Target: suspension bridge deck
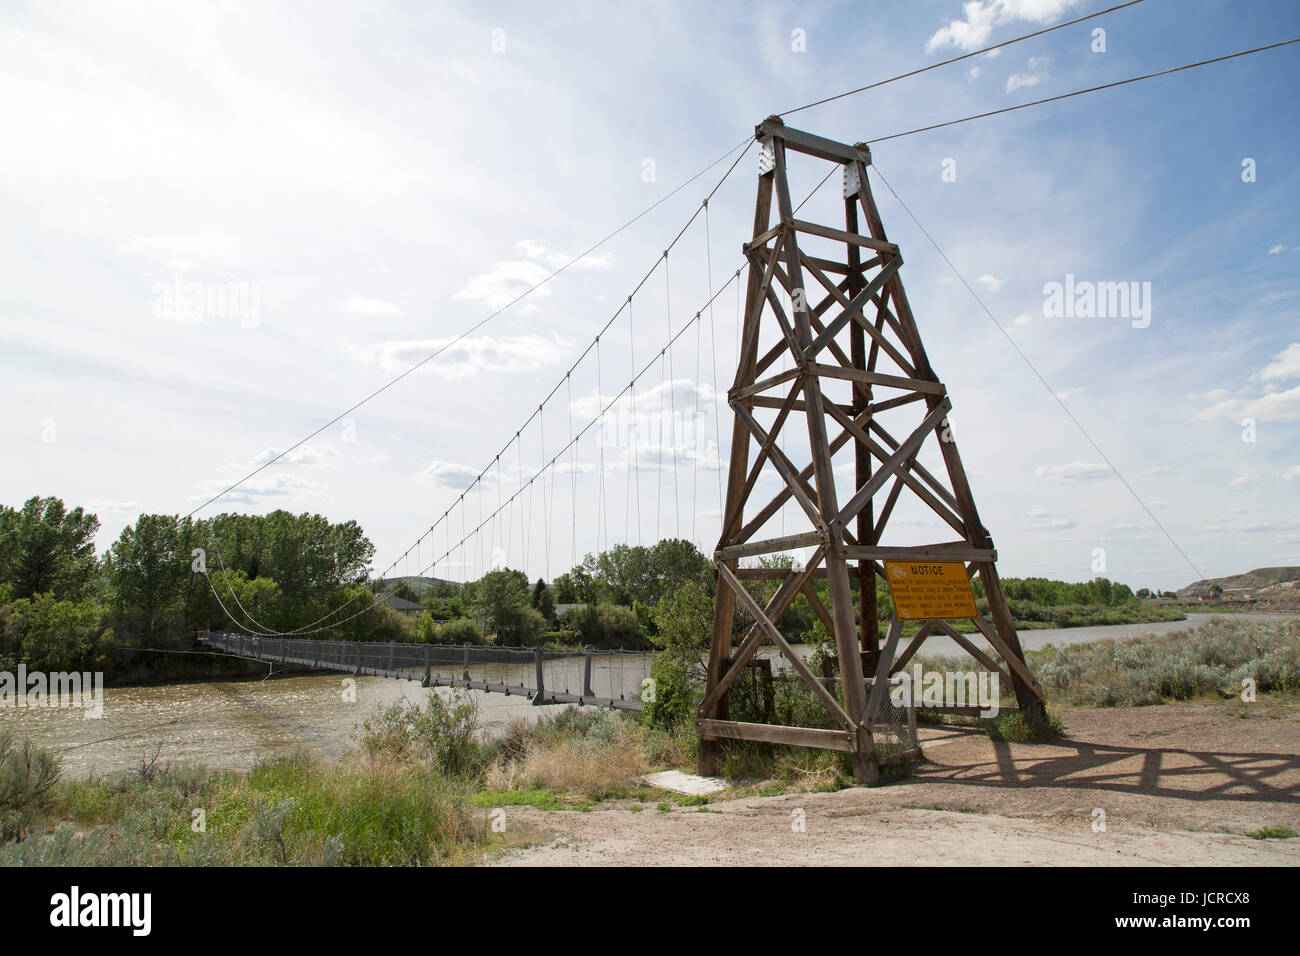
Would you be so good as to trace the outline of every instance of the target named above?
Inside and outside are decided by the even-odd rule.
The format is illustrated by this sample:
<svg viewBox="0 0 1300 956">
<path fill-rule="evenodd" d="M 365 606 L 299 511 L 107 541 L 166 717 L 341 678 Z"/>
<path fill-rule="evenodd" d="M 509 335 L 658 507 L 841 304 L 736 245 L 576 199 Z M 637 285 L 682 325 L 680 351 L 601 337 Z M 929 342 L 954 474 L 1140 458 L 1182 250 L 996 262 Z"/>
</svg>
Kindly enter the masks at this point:
<svg viewBox="0 0 1300 956">
<path fill-rule="evenodd" d="M 655 654 L 647 651 L 581 649 L 572 651 L 485 646 L 348 642 L 268 637 L 205 630 L 197 639 L 205 646 L 248 659 L 350 674 L 419 681 L 425 687 L 444 686 L 526 697 L 535 705 L 569 703 L 634 711 L 644 710 L 646 683 Z"/>
</svg>

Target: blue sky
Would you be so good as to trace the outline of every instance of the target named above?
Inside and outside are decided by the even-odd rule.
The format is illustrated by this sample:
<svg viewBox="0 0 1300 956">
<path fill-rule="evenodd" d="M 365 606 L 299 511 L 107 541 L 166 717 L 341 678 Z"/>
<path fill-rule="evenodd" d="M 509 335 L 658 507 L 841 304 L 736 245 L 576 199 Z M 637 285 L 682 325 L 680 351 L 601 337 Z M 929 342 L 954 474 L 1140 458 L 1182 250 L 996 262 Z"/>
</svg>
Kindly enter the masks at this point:
<svg viewBox="0 0 1300 956">
<path fill-rule="evenodd" d="M 284 4 L 8 4 L 0 19 L 0 436 L 9 454 L 0 475 L 0 501 L 52 493 L 99 511 L 105 545 L 140 512 L 186 512 L 258 463 L 304 436 L 651 204 L 746 137 L 764 116 L 1106 6 L 1061 0 L 906 3 L 572 5 Z M 874 163 L 1198 569 L 1211 576 L 1300 561 L 1300 172 L 1296 171 L 1300 45 L 874 146 Z M 561 378 L 724 172 L 720 165 L 482 330 L 207 511 L 287 508 L 357 519 L 378 545 L 381 570 L 442 516 Z M 1179 587 L 1196 577 L 878 181 L 876 192 L 933 365 L 954 397 L 953 427 L 1004 574 L 1087 579 L 1102 548 L 1108 576 L 1137 586 Z M 664 400 L 691 404 L 694 440 L 646 451 L 629 473 L 626 446 L 606 445 L 600 531 L 601 446 L 588 440 L 545 487 L 437 569 L 445 577 L 480 574 L 495 548 L 533 575 L 554 575 L 597 544 L 681 531 L 711 549 L 719 526 L 717 485 L 730 430 L 724 407 L 719 451 L 712 404 L 735 370 L 734 286 L 700 325 L 637 388 L 641 412 Z M 791 116 L 788 123 L 843 141 L 862 140 L 1299 36 L 1296 3 L 1149 0 L 1127 10 Z M 642 291 L 601 342 L 601 395 L 646 361 L 707 299 L 710 255 L 715 287 L 737 268 L 751 224 L 757 159 L 751 149 L 709 205 L 707 246 L 701 216 Z M 1070 275 L 1086 281 L 1151 283 L 1151 322 L 1044 316 L 1044 285 Z M 504 459 L 529 476 L 596 400 L 593 355 Z M 452 542 L 518 487 L 504 471 L 434 532 L 439 554 Z M 173 292 L 196 284 L 245 296 L 196 310 Z M 901 514 L 898 530 L 909 542 L 946 539 L 919 514 Z M 829 220 L 840 200 L 832 182 L 808 207 Z M 428 540 L 398 571 L 429 563 Z M 1106 52 L 1093 52 L 1095 27 L 1105 28 Z"/>
</svg>

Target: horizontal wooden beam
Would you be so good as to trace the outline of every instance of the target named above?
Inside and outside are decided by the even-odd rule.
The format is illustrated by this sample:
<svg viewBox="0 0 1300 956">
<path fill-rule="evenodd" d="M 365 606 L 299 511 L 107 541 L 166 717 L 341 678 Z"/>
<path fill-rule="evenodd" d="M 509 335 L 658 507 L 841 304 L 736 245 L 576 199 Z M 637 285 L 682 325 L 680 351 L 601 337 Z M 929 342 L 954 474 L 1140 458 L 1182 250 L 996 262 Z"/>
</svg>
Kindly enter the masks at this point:
<svg viewBox="0 0 1300 956">
<path fill-rule="evenodd" d="M 787 148 L 822 159 L 844 164 L 845 163 L 870 162 L 869 150 L 865 154 L 851 146 L 814 134 L 788 127 L 769 118 L 755 127 L 755 136 L 759 141 L 772 137 L 783 140 Z"/>
<path fill-rule="evenodd" d="M 735 545 L 721 547 L 714 554 L 715 559 L 723 561 L 775 553 L 791 549 L 818 545 L 826 542 L 826 535 L 818 530 L 798 534 Z"/>
<path fill-rule="evenodd" d="M 740 388 L 732 388 L 728 393 L 729 403 L 745 399 L 751 396 L 797 378 L 802 374 L 802 370 L 796 367 L 768 378 Z M 783 399 L 778 406 L 785 404 Z"/>
<path fill-rule="evenodd" d="M 755 407 L 779 409 L 784 406 L 784 400 L 775 397 L 755 395 L 749 398 L 749 403 Z M 850 416 L 854 414 L 854 407 L 837 403 L 832 403 L 823 397 L 823 406 L 829 406 L 833 404 L 844 414 Z M 791 407 L 792 411 L 806 411 L 806 404 L 801 400 L 796 400 Z M 921 398 L 918 394 L 913 400 Z"/>
<path fill-rule="evenodd" d="M 865 260 L 853 268 L 845 263 L 808 255 L 800 251 L 800 258 L 813 264 L 825 272 L 847 276 L 850 272 L 861 273 L 880 265 L 880 257 L 873 257 Z"/>
<path fill-rule="evenodd" d="M 781 568 L 745 567 L 739 567 L 734 572 L 740 580 L 784 580 L 790 575 L 790 570 Z M 817 568 L 808 576 L 813 579 L 825 579 L 827 574 L 826 568 Z"/>
<path fill-rule="evenodd" d="M 784 224 L 778 223 L 777 225 L 756 236 L 750 242 L 742 244 L 742 251 L 747 254 L 752 250 L 757 249 L 762 249 L 770 241 L 781 234 L 786 227 Z"/>
<path fill-rule="evenodd" d="M 974 548 L 964 541 L 950 544 L 884 547 L 868 546 L 844 546 L 840 548 L 841 555 L 847 559 L 868 560 L 925 561 L 958 561 L 962 562 L 981 561 L 991 562 L 997 559 L 997 550 Z"/>
<path fill-rule="evenodd" d="M 854 368 L 847 368 L 815 363 L 807 370 L 812 374 L 870 385 L 878 385 L 943 396 L 947 391 L 943 383 L 867 371 Z"/>
<path fill-rule="evenodd" d="M 853 752 L 855 744 L 854 735 L 841 730 L 794 727 L 712 719 L 699 719 L 696 725 L 699 736 L 708 739 L 720 738 L 767 742 L 776 744 Z"/>
<path fill-rule="evenodd" d="M 789 224 L 797 231 L 802 232 L 883 252 L 895 256 L 899 254 L 899 247 L 892 243 L 802 220 L 794 219 Z"/>
</svg>

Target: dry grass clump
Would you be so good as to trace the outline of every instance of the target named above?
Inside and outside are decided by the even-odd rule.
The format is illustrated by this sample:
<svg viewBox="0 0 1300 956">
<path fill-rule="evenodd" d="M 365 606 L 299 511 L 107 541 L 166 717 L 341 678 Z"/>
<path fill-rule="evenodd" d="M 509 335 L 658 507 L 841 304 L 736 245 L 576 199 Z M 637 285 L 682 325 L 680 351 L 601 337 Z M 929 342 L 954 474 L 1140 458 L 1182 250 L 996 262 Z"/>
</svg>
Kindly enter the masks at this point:
<svg viewBox="0 0 1300 956">
<path fill-rule="evenodd" d="M 543 718 L 532 727 L 519 720 L 508 726 L 502 740 L 500 756 L 487 768 L 485 786 L 494 791 L 549 789 L 595 799 L 608 796 L 634 784 L 636 778 L 648 771 L 653 763 L 647 750 L 647 734 L 634 721 L 610 711 L 582 711 L 571 707 L 552 718 Z M 658 743 L 659 750 L 672 749 L 669 745 Z"/>
</svg>

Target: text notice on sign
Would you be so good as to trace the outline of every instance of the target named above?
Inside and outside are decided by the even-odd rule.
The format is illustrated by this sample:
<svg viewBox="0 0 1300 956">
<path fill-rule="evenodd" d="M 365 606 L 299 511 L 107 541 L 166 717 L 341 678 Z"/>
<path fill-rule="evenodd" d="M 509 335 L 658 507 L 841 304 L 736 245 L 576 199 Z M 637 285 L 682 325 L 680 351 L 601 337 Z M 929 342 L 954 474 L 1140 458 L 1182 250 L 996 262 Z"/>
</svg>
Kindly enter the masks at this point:
<svg viewBox="0 0 1300 956">
<path fill-rule="evenodd" d="M 884 567 L 889 584 L 896 615 L 899 620 L 938 620 L 975 618 L 979 615 L 964 563 L 958 562 L 917 561 L 884 561 Z"/>
</svg>

